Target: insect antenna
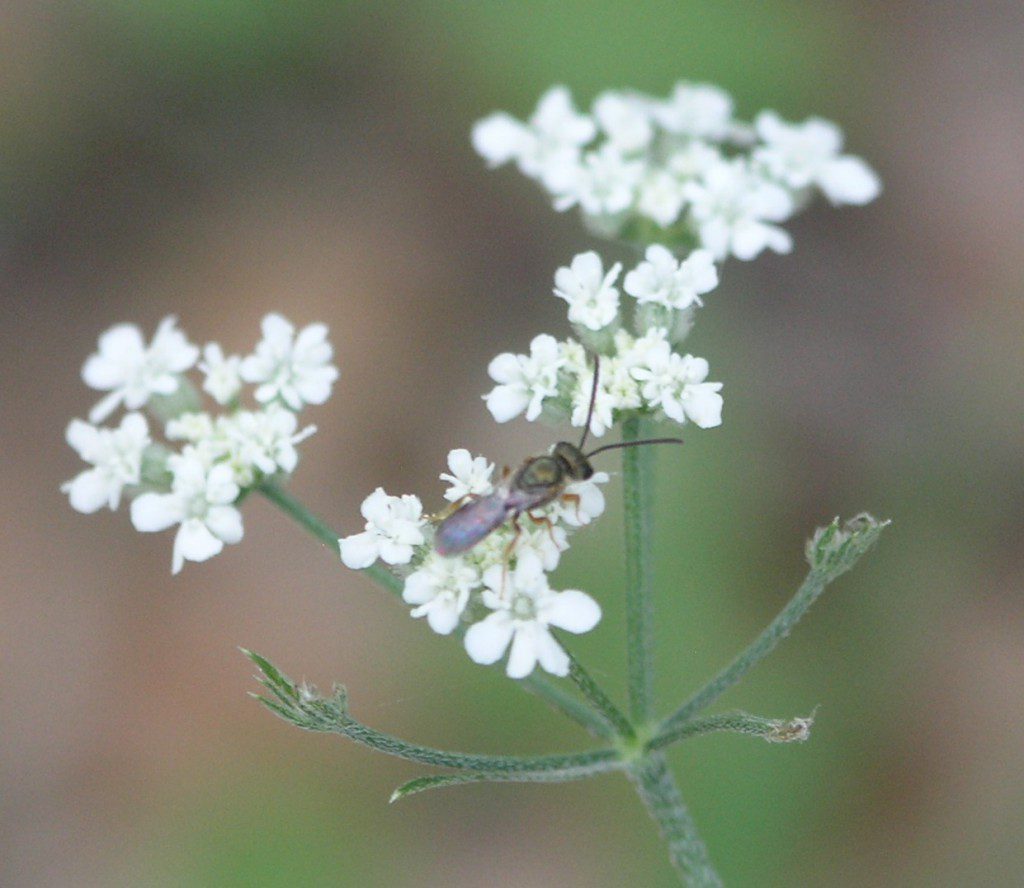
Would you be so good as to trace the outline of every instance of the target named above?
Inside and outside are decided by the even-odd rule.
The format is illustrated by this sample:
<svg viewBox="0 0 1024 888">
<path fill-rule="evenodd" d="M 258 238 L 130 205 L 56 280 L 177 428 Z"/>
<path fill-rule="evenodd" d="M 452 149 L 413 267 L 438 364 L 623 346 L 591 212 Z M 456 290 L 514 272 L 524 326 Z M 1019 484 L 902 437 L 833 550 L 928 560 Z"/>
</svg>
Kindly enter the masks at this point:
<svg viewBox="0 0 1024 888">
<path fill-rule="evenodd" d="M 596 454 L 610 450 L 642 445 L 655 444 L 684 444 L 683 439 L 677 438 L 658 438 L 654 439 L 646 439 L 637 441 L 623 442 L 613 444 L 605 445 L 596 449 L 585 455 L 588 460 Z"/>
<path fill-rule="evenodd" d="M 593 381 L 586 420 L 578 448 L 581 452 L 589 432 L 593 414 L 595 408 L 599 377 L 599 356 L 595 353 L 594 362 Z"/>
</svg>

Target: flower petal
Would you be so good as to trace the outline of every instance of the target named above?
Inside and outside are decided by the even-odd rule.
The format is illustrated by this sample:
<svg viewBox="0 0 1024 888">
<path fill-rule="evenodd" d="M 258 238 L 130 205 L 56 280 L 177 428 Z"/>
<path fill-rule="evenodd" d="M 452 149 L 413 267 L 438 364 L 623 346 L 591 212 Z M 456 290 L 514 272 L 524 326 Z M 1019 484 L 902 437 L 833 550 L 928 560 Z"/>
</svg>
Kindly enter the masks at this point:
<svg viewBox="0 0 1024 888">
<path fill-rule="evenodd" d="M 499 611 L 491 614 L 483 620 L 469 627 L 464 638 L 464 645 L 468 655 L 475 662 L 482 665 L 489 665 L 498 661 L 505 653 L 513 634 L 513 625 L 510 617 L 506 611 Z"/>
</svg>

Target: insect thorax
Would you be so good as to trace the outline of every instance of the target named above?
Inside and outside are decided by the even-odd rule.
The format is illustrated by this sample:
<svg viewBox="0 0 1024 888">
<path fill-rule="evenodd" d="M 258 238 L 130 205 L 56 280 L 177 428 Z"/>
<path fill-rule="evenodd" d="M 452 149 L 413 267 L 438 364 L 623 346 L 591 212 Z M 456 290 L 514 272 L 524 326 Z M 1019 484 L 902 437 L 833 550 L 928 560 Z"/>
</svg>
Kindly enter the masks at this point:
<svg viewBox="0 0 1024 888">
<path fill-rule="evenodd" d="M 565 484 L 567 472 L 567 468 L 563 461 L 552 455 L 531 458 L 520 467 L 513 477 L 511 487 L 524 492 L 535 493 L 548 492 Z"/>
</svg>

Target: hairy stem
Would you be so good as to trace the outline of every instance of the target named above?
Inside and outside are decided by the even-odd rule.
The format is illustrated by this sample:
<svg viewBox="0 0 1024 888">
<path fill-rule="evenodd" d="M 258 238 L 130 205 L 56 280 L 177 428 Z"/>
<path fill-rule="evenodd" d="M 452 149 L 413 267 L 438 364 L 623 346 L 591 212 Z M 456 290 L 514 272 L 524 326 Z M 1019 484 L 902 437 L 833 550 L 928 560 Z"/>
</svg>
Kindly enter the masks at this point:
<svg viewBox="0 0 1024 888">
<path fill-rule="evenodd" d="M 808 739 L 813 722 L 813 716 L 785 720 L 765 718 L 742 712 L 734 712 L 689 720 L 657 734 L 647 743 L 647 750 L 658 750 L 690 737 L 717 732 L 733 732 L 758 737 L 768 742 L 780 743 L 799 742 Z"/>
<path fill-rule="evenodd" d="M 570 677 L 586 698 L 605 718 L 619 736 L 629 739 L 634 739 L 636 735 L 634 727 L 631 723 L 573 655 L 562 645 L 570 661 Z"/>
<path fill-rule="evenodd" d="M 653 530 L 653 451 L 648 446 L 625 447 L 622 451 L 625 533 L 627 647 L 629 703 L 633 724 L 644 724 L 650 720 L 653 701 L 653 632 L 651 547 Z M 630 418 L 623 423 L 623 441 L 627 443 L 644 438 L 647 424 L 638 418 Z"/>
<path fill-rule="evenodd" d="M 629 772 L 636 789 L 669 846 L 670 859 L 686 884 L 695 888 L 711 888 L 722 884 L 709 859 L 706 848 L 683 801 L 662 753 L 653 753 L 640 760 Z"/>
</svg>

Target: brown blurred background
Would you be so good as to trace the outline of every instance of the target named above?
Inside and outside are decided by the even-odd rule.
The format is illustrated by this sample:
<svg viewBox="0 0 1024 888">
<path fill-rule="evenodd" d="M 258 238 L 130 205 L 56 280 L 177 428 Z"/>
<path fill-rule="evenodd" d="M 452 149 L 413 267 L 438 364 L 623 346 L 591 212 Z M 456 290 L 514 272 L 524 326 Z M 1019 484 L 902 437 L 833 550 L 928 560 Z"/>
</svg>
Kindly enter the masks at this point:
<svg viewBox="0 0 1024 888">
<path fill-rule="evenodd" d="M 815 113 L 837 120 L 886 181 L 884 197 L 865 210 L 816 207 L 793 223 L 795 254 L 729 265 L 690 342 L 726 384 L 726 425 L 690 438 L 684 460 L 660 459 L 660 698 L 667 709 L 718 668 L 768 620 L 800 580 L 803 537 L 834 514 L 869 510 L 896 522 L 879 549 L 819 604 L 790 640 L 723 704 L 777 717 L 821 709 L 812 742 L 792 749 L 726 735 L 692 740 L 670 758 L 728 885 L 1019 885 L 1024 864 L 1024 606 L 1021 341 L 1024 330 L 1024 10 L 1019 2 L 745 2 L 264 3 L 241 0 L 5 2 L 0 11 L 0 220 L 3 462 L 0 883 L 9 886 L 598 886 L 675 884 L 660 843 L 625 780 L 613 777 L 562 786 L 485 786 L 441 791 L 387 807 L 390 789 L 422 770 L 283 725 L 244 695 L 255 686 L 237 644 L 263 652 L 296 677 L 347 683 L 357 716 L 423 743 L 480 751 L 537 752 L 583 748 L 588 739 L 492 671 L 479 669 L 261 502 L 246 503 L 244 543 L 171 579 L 169 537 L 134 534 L 125 514 L 76 515 L 57 488 L 81 467 L 62 432 L 96 400 L 77 375 L 101 330 L 128 319 L 147 329 L 172 312 L 192 338 L 247 351 L 267 310 L 330 325 L 342 376 L 330 404 L 307 413 L 321 431 L 305 444 L 292 490 L 345 533 L 359 529 L 358 504 L 377 485 L 439 501 L 444 454 L 461 445 L 508 463 L 547 446 L 556 430 L 519 423 L 495 427 L 481 403 L 487 359 L 545 330 L 564 336 L 564 305 L 548 297 L 553 269 L 595 242 L 515 172 L 488 173 L 468 145 L 471 121 L 499 107 L 524 116 L 545 87 L 564 81 L 584 105 L 602 88 L 627 86 L 665 94 L 676 79 L 716 81 L 734 94 L 743 117 L 770 106 L 795 119 Z M 606 520 L 578 540 L 558 579 L 599 596 L 608 616 L 579 652 L 618 691 L 622 657 L 618 493 Z"/>
</svg>

